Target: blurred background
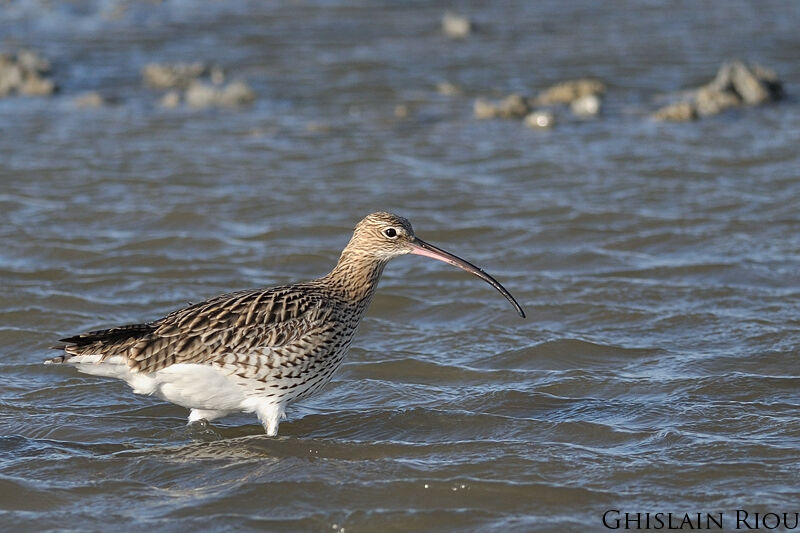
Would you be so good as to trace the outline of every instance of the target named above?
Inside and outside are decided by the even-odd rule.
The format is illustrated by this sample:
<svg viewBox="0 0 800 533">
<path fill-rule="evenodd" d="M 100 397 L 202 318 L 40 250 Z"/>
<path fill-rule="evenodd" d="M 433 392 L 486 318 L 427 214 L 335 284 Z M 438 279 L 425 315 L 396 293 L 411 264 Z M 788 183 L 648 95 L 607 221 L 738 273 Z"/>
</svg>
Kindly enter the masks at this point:
<svg viewBox="0 0 800 533">
<path fill-rule="evenodd" d="M 800 492 L 799 446 L 800 147 L 800 3 L 776 1 L 598 2 L 187 1 L 8 1 L 0 2 L 0 237 L 0 524 L 4 531 L 82 530 L 491 531 L 581 531 L 601 529 L 603 512 L 725 513 L 725 528 L 735 527 L 735 509 L 794 513 Z M 463 272 L 414 256 L 392 262 L 342 369 L 322 394 L 291 407 L 277 438 L 267 438 L 254 416 L 231 416 L 205 429 L 185 428 L 186 409 L 132 394 L 125 384 L 40 364 L 57 339 L 80 331 L 154 319 L 183 305 L 232 290 L 298 281 L 322 275 L 332 267 L 358 219 L 378 209 L 409 217 L 418 235 L 487 269 L 515 295 L 529 315 L 522 321 L 499 294 Z"/>
</svg>

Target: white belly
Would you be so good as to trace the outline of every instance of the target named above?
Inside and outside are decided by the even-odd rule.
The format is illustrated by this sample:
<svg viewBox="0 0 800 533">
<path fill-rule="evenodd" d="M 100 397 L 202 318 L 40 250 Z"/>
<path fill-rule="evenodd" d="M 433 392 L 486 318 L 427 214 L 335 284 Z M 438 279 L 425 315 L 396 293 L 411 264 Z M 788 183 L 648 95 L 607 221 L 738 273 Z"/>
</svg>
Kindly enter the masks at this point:
<svg viewBox="0 0 800 533">
<path fill-rule="evenodd" d="M 81 355 L 70 358 L 67 362 L 75 366 L 80 372 L 119 379 L 128 383 L 136 394 L 154 395 L 172 403 L 192 410 L 189 418 L 190 422 L 202 419 L 210 420 L 235 412 L 256 413 L 264 425 L 268 435 L 275 436 L 280 418 L 285 418 L 285 408 L 288 403 L 315 393 L 328 383 L 338 367 L 344 354 L 343 350 L 339 356 L 330 361 L 316 372 L 305 376 L 288 374 L 245 377 L 236 374 L 237 368 L 204 364 L 178 363 L 148 374 L 132 372 L 121 356 L 112 356 L 100 362 L 101 355 Z"/>
<path fill-rule="evenodd" d="M 247 389 L 238 384 L 229 376 L 217 367 L 205 364 L 195 364 L 179 363 L 149 374 L 132 373 L 121 357 L 111 357 L 99 364 L 92 358 L 85 357 L 79 362 L 74 362 L 77 369 L 83 373 L 111 377 L 123 380 L 130 385 L 135 393 L 145 395 L 154 395 L 172 403 L 188 408 L 225 411 L 250 410 L 242 407 L 247 399 Z"/>
</svg>

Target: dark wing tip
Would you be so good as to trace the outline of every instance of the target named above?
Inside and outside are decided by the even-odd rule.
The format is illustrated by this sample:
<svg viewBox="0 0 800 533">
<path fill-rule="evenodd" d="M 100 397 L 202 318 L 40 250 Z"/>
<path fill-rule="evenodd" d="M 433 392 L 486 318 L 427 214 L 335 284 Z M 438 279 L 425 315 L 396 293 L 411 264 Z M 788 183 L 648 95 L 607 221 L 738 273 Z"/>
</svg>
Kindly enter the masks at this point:
<svg viewBox="0 0 800 533">
<path fill-rule="evenodd" d="M 142 323 L 116 327 L 108 329 L 91 331 L 60 339 L 59 342 L 66 343 L 66 345 L 75 345 L 80 346 L 90 344 L 96 342 L 113 342 L 131 338 L 144 336 L 153 331 L 156 327 L 154 323 Z"/>
</svg>

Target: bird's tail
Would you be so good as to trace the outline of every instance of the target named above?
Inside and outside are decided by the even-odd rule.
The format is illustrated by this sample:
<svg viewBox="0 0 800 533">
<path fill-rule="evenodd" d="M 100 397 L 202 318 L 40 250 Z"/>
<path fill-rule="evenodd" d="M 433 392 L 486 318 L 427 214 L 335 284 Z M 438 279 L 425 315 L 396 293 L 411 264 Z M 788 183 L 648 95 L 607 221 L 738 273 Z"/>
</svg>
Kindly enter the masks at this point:
<svg viewBox="0 0 800 533">
<path fill-rule="evenodd" d="M 101 362 L 104 358 L 124 352 L 128 346 L 140 338 L 152 332 L 155 328 L 154 323 L 134 324 L 107 329 L 91 331 L 59 340 L 64 344 L 54 345 L 50 349 L 63 350 L 64 354 L 44 360 L 43 364 L 58 364 L 69 363 L 71 359 L 78 357 L 80 360 L 75 362 L 87 362 L 87 358 L 99 358 L 96 362 Z"/>
</svg>

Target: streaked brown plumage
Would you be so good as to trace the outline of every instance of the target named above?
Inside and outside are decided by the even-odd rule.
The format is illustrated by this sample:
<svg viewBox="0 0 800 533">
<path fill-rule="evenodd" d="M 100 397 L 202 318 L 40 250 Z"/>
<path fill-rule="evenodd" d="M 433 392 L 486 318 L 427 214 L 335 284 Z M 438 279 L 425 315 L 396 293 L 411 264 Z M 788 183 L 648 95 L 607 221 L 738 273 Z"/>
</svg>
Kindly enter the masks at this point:
<svg viewBox="0 0 800 533">
<path fill-rule="evenodd" d="M 495 280 L 476 267 L 415 237 L 410 222 L 396 215 L 380 212 L 367 216 L 357 225 L 335 268 L 322 278 L 286 286 L 242 291 L 221 295 L 176 311 L 157 321 L 85 333 L 64 339 L 64 354 L 44 362 L 74 364 L 83 372 L 125 379 L 137 393 L 156 395 L 192 410 L 189 420 L 212 419 L 237 411 L 256 412 L 269 435 L 274 435 L 288 403 L 312 395 L 328 382 L 346 354 L 358 325 L 370 303 L 383 270 L 389 260 L 402 254 L 413 253 L 445 261 L 479 276 L 503 293 L 524 318 L 524 313 L 510 294 Z"/>
</svg>

